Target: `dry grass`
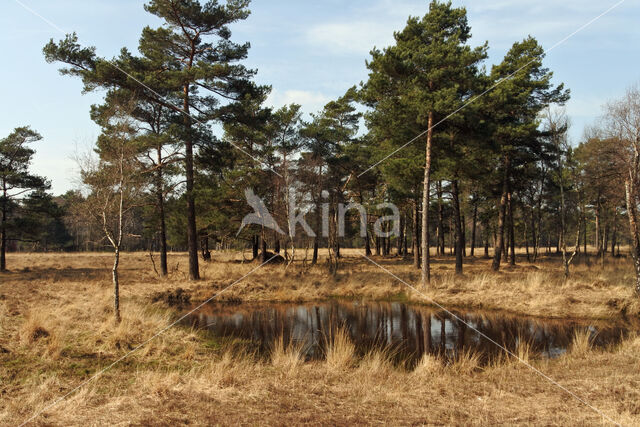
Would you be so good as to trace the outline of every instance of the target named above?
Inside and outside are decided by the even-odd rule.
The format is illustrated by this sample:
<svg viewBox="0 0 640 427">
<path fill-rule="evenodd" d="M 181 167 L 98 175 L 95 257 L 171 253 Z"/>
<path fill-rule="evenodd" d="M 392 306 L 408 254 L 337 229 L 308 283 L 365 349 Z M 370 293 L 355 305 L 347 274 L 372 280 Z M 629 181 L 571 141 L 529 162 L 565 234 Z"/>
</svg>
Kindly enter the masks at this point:
<svg viewBox="0 0 640 427">
<path fill-rule="evenodd" d="M 303 356 L 303 350 L 302 346 L 291 343 L 285 346 L 283 337 L 279 337 L 274 344 L 271 353 L 271 361 L 274 367 L 281 369 L 284 373 L 289 374 L 295 372 L 304 361 Z"/>
<path fill-rule="evenodd" d="M 449 257 L 434 257 L 432 285 L 420 294 L 413 292 L 405 285 L 359 255 L 359 251 L 345 250 L 340 270 L 336 276 L 329 275 L 322 261 L 316 266 L 297 264 L 286 269 L 280 266 L 266 266 L 226 292 L 224 298 L 245 301 L 282 301 L 295 302 L 321 300 L 333 297 L 380 299 L 400 299 L 429 304 L 435 301 L 447 307 L 462 307 L 478 309 L 501 310 L 542 317 L 609 318 L 613 316 L 640 314 L 640 304 L 633 291 L 634 276 L 630 262 L 623 258 L 607 258 L 604 267 L 597 263 L 578 263 L 572 267 L 572 275 L 568 281 L 564 282 L 560 260 L 556 257 L 541 258 L 536 264 L 530 264 L 521 258 L 517 267 L 506 266 L 498 273 L 491 271 L 490 261 L 478 257 L 465 259 L 465 274 L 457 277 L 453 272 L 453 259 Z M 256 264 L 236 264 L 222 261 L 204 266 L 207 285 L 193 288 L 194 299 L 205 299 L 214 292 L 232 284 L 234 279 L 254 268 Z M 411 261 L 398 258 L 377 258 L 374 260 L 413 286 L 419 284 L 420 272 L 411 265 Z M 234 253 L 218 256 L 232 262 Z"/>
<path fill-rule="evenodd" d="M 414 293 L 405 285 L 360 256 L 360 251 L 344 249 L 340 268 L 336 276 L 329 275 L 323 257 L 315 267 L 300 260 L 287 268 L 280 265 L 265 265 L 239 283 L 233 283 L 257 267 L 257 263 L 243 262 L 239 252 L 217 252 L 212 263 L 201 263 L 202 281 L 194 283 L 187 282 L 187 259 L 185 254 L 173 254 L 169 256 L 170 276 L 165 279 L 158 278 L 153 271 L 148 254 L 123 254 L 121 266 L 123 300 L 148 296 L 155 292 L 170 292 L 182 288 L 192 301 L 203 300 L 232 285 L 217 299 L 237 301 L 277 301 L 296 302 L 322 300 L 333 297 L 380 299 L 400 299 L 427 304 L 434 300 L 448 307 L 500 309 L 523 314 L 546 317 L 610 318 L 621 314 L 640 315 L 640 303 L 633 291 L 634 273 L 630 261 L 624 258 L 606 258 L 605 267 L 596 262 L 588 264 L 577 261 L 569 280 L 564 282 L 559 257 L 543 257 L 533 265 L 520 258 L 517 267 L 505 265 L 499 273 L 491 271 L 490 260 L 479 257 L 465 259 L 465 275 L 453 275 L 453 257 L 433 257 L 433 284 L 421 294 Z M 10 254 L 8 264 L 12 272 L 1 277 L 6 284 L 28 281 L 46 292 L 47 288 L 60 282 L 73 287 L 79 292 L 92 291 L 97 288 L 109 290 L 109 270 L 112 260 L 109 254 L 84 254 Z M 411 265 L 411 260 L 378 257 L 374 260 L 413 286 L 419 284 L 419 271 Z M 29 295 L 20 295 L 28 300 Z"/>
<path fill-rule="evenodd" d="M 345 329 L 341 328 L 333 332 L 328 339 L 328 344 L 326 352 L 326 363 L 329 368 L 337 370 L 343 370 L 349 368 L 353 364 L 355 355 L 355 347 L 351 340 L 348 332 Z"/>
<path fill-rule="evenodd" d="M 592 349 L 592 337 L 590 331 L 587 330 L 583 331 L 576 331 L 573 338 L 571 343 L 570 350 L 571 354 L 575 356 L 584 356 L 588 354 Z"/>
<path fill-rule="evenodd" d="M 457 355 L 450 367 L 453 372 L 462 375 L 468 375 L 479 369 L 480 363 L 480 356 L 477 354 L 470 351 L 466 350 Z"/>
<path fill-rule="evenodd" d="M 517 356 L 517 361 L 520 362 L 530 363 L 532 354 L 532 344 L 525 339 L 519 336 L 518 340 L 516 350 L 514 354 Z"/>
<path fill-rule="evenodd" d="M 49 337 L 50 333 L 43 325 L 46 321 L 45 315 L 39 314 L 34 314 L 30 313 L 25 320 L 20 329 L 20 342 L 27 345 L 31 344 L 40 339 Z"/>
<path fill-rule="evenodd" d="M 414 376 L 425 378 L 431 377 L 440 374 L 443 370 L 443 364 L 441 360 L 430 354 L 424 354 L 416 366 L 413 371 Z"/>
<path fill-rule="evenodd" d="M 464 354 L 448 366 L 433 356 L 425 356 L 411 372 L 392 364 L 390 354 L 374 352 L 358 359 L 344 330 L 332 334 L 326 361 L 302 363 L 301 349 L 276 343 L 269 361 L 241 353 L 238 348 L 180 326 L 166 332 L 36 419 L 38 425 L 164 424 L 386 424 L 523 425 L 603 424 L 602 418 L 523 365 L 506 358 L 481 368 L 476 355 Z M 239 254 L 227 253 L 202 268 L 206 279 L 193 285 L 185 282 L 186 257 L 174 254 L 169 261 L 174 271 L 168 279 L 155 278 L 146 254 L 125 254 L 122 265 L 122 324 L 112 322 L 108 254 L 9 255 L 10 272 L 0 276 L 0 424 L 15 426 L 152 336 L 176 318 L 163 302 L 151 303 L 153 294 L 183 288 L 194 297 L 216 293 L 256 266 L 236 263 Z M 613 260 L 604 270 L 599 266 L 577 265 L 572 279 L 563 284 L 555 259 L 542 262 L 536 271 L 521 267 L 496 274 L 489 272 L 485 260 L 471 261 L 463 278 L 451 276 L 449 259 L 435 259 L 435 285 L 428 292 L 444 304 L 489 307 L 556 316 L 605 317 L 638 309 L 627 280 L 632 272 L 624 260 Z M 568 355 L 554 360 L 529 359 L 533 365 L 623 425 L 640 425 L 640 338 L 632 336 L 610 351 L 589 349 L 584 337 L 577 337 Z M 291 266 L 286 274 L 281 266 L 268 267 L 230 290 L 225 298 L 237 300 L 305 300 L 341 296 L 366 296 L 370 298 L 403 298 L 422 301 L 388 276 L 354 257 L 345 259 L 340 273 L 334 278 L 328 276 L 324 267 Z M 397 274 L 415 284 L 418 274 L 411 266 L 392 259 L 378 259 Z M 524 358 L 529 352 L 524 343 L 517 355 Z"/>
</svg>

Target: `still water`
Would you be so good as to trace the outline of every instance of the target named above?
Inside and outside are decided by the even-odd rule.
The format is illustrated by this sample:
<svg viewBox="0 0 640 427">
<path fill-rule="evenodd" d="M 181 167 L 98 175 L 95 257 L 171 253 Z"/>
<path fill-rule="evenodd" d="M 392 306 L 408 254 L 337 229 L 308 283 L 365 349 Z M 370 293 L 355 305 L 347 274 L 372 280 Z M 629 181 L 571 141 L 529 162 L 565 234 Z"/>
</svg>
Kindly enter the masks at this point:
<svg viewBox="0 0 640 427">
<path fill-rule="evenodd" d="M 487 312 L 471 312 L 457 311 L 449 313 L 426 307 L 394 302 L 331 301 L 322 303 L 302 304 L 250 304 L 230 305 L 212 304 L 202 308 L 187 319 L 190 325 L 207 330 L 216 337 L 240 338 L 260 354 L 268 354 L 275 341 L 281 338 L 286 342 L 301 346 L 307 359 L 320 359 L 324 357 L 327 342 L 333 331 L 342 328 L 348 332 L 360 356 L 371 350 L 385 350 L 398 362 L 414 363 L 426 352 L 452 360 L 462 351 L 470 351 L 479 355 L 484 362 L 505 353 L 496 343 L 514 352 L 521 340 L 529 344 L 533 356 L 553 358 L 563 354 L 570 345 L 576 332 L 588 331 L 594 346 L 603 347 L 617 342 L 628 333 L 628 325 L 621 324 L 562 320 L 546 320 Z"/>
</svg>

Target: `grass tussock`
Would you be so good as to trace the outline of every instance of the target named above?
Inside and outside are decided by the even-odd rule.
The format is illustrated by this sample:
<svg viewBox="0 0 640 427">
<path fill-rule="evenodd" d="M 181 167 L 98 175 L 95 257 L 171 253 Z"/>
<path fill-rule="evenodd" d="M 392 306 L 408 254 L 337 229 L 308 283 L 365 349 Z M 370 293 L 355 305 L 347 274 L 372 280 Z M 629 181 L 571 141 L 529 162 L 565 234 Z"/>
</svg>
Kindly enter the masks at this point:
<svg viewBox="0 0 640 427">
<path fill-rule="evenodd" d="M 625 339 L 621 341 L 621 342 L 614 351 L 619 354 L 629 355 L 634 358 L 640 362 L 640 334 L 637 332 L 633 332 Z"/>
<path fill-rule="evenodd" d="M 518 337 L 516 349 L 514 353 L 517 357 L 516 361 L 519 362 L 530 363 L 532 354 L 532 343 L 521 337 Z"/>
<path fill-rule="evenodd" d="M 116 323 L 109 312 L 103 319 L 98 330 L 101 337 L 98 343 L 102 343 L 101 348 L 107 351 L 114 349 L 122 349 L 131 350 L 146 341 L 159 331 L 172 323 L 172 314 L 168 311 L 160 311 L 141 306 L 133 306 L 126 310 L 122 310 L 122 317 L 121 322 Z M 144 348 L 145 354 L 150 354 L 154 351 L 162 351 L 163 347 L 163 340 L 159 339 L 151 342 Z"/>
<path fill-rule="evenodd" d="M 576 331 L 573 337 L 569 350 L 571 355 L 577 357 L 583 357 L 588 354 L 592 351 L 593 343 L 593 337 L 591 331 L 587 330 L 583 330 L 581 331 Z"/>
<path fill-rule="evenodd" d="M 358 371 L 361 375 L 372 376 L 384 376 L 388 374 L 388 372 L 394 368 L 392 363 L 391 356 L 388 351 L 370 351 L 363 356 L 358 365 Z"/>
<path fill-rule="evenodd" d="M 20 329 L 20 333 L 19 334 L 21 343 L 28 345 L 32 344 L 40 339 L 49 337 L 51 334 L 47 328 L 51 328 L 49 326 L 45 327 L 47 323 L 47 317 L 42 314 L 29 313 L 26 318 Z"/>
<path fill-rule="evenodd" d="M 20 328 L 18 334 L 18 340 L 22 346 L 26 347 L 30 352 L 39 354 L 42 357 L 54 360 L 59 358 L 61 350 L 61 341 L 59 333 L 54 325 L 52 317 L 42 312 L 29 313 Z"/>
<path fill-rule="evenodd" d="M 466 350 L 459 353 L 453 362 L 450 366 L 452 371 L 458 374 L 463 375 L 467 375 L 471 374 L 476 371 L 480 368 L 480 355 L 471 351 Z"/>
<path fill-rule="evenodd" d="M 276 340 L 271 351 L 271 362 L 273 366 L 283 371 L 284 373 L 289 374 L 293 373 L 304 361 L 303 347 L 299 344 L 292 342 L 285 344 L 282 336 Z"/>
<path fill-rule="evenodd" d="M 326 352 L 326 363 L 331 369 L 340 370 L 346 369 L 354 363 L 355 357 L 355 346 L 351 340 L 348 332 L 344 327 L 332 332 L 331 336 L 329 337 Z"/>
<path fill-rule="evenodd" d="M 422 377 L 430 377 L 438 374 L 442 372 L 444 368 L 443 366 L 443 362 L 433 355 L 429 354 L 424 354 L 419 361 L 413 371 L 414 376 Z"/>
</svg>

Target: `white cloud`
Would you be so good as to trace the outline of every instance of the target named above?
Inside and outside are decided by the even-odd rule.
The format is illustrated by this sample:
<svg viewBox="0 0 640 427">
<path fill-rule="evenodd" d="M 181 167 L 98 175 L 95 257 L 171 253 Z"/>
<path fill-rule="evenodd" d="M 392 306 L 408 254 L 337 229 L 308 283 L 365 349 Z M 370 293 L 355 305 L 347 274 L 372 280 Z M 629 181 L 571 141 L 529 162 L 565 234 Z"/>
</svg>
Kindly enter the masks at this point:
<svg viewBox="0 0 640 427">
<path fill-rule="evenodd" d="M 466 4 L 462 1 L 456 1 L 454 6 L 465 6 L 468 12 L 475 43 L 480 43 L 488 39 L 491 46 L 508 47 L 514 42 L 522 40 L 530 34 L 549 43 L 558 41 L 582 26 L 606 10 L 610 5 L 598 3 L 585 4 L 582 0 L 568 0 L 560 4 L 553 0 L 524 0 L 516 3 L 511 1 L 485 2 L 475 2 Z M 423 16 L 428 10 L 428 6 L 422 1 L 407 0 L 399 2 L 388 0 L 378 0 L 365 10 L 361 10 L 353 18 L 319 23 L 308 28 L 304 35 L 304 40 L 315 48 L 323 49 L 336 54 L 351 55 L 367 55 L 374 46 L 384 47 L 393 43 L 393 32 L 403 29 L 408 16 Z M 626 28 L 620 23 L 624 16 L 621 7 L 603 16 L 591 25 L 600 29 L 614 29 Z"/>
<path fill-rule="evenodd" d="M 293 103 L 300 104 L 304 112 L 309 113 L 314 113 L 322 109 L 331 99 L 331 98 L 320 92 L 300 90 L 291 90 L 281 91 L 274 89 L 266 100 L 266 104 L 278 108 Z"/>
<path fill-rule="evenodd" d="M 367 56 L 373 47 L 382 48 L 393 44 L 393 33 L 400 30 L 404 27 L 409 16 L 423 16 L 428 10 L 428 4 L 422 0 L 407 0 L 403 1 L 393 0 L 379 0 L 371 3 L 366 9 L 357 9 L 356 15 L 338 20 L 316 24 L 308 28 L 304 36 L 305 41 L 317 48 L 323 49 L 333 53 L 348 55 L 354 54 Z"/>
<path fill-rule="evenodd" d="M 381 47 L 389 45 L 393 42 L 393 27 L 388 24 L 374 21 L 361 21 L 344 23 L 333 22 L 320 24 L 312 27 L 306 32 L 306 40 L 317 47 L 321 47 L 326 49 L 335 53 L 348 54 L 367 54 L 374 46 Z"/>
</svg>

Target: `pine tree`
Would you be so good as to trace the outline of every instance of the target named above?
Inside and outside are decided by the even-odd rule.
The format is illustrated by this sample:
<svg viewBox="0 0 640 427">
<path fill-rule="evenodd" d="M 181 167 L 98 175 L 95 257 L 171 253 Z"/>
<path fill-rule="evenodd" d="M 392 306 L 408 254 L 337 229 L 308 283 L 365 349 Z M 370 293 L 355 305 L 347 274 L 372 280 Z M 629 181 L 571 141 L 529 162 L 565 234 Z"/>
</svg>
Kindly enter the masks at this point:
<svg viewBox="0 0 640 427">
<path fill-rule="evenodd" d="M 72 244 L 70 235 L 63 221 L 65 210 L 51 194 L 41 188 L 32 192 L 22 200 L 18 207 L 14 221 L 16 226 L 16 237 L 19 242 L 30 244 L 30 251 L 41 250 L 46 252 L 53 249 L 62 250 L 69 250 Z"/>
<path fill-rule="evenodd" d="M 225 5 L 212 0 L 202 4 L 196 0 L 152 0 L 144 7 L 147 11 L 163 20 L 165 25 L 157 29 L 145 28 L 142 33 L 139 48 L 142 58 L 133 57 L 125 48 L 113 62 L 95 56 L 95 48 L 84 48 L 79 45 L 75 33 L 56 44 L 52 41 L 44 47 L 45 58 L 50 62 L 59 61 L 72 66 L 60 72 L 81 77 L 87 91 L 99 88 L 112 88 L 127 89 L 149 100 L 181 114 L 182 121 L 174 130 L 174 135 L 181 141 L 184 152 L 184 169 L 186 185 L 185 199 L 187 207 L 186 222 L 189 257 L 189 278 L 199 280 L 198 257 L 198 240 L 196 224 L 194 153 L 199 145 L 206 143 L 209 122 L 225 122 L 233 119 L 234 104 L 248 98 L 260 96 L 268 89 L 256 86 L 250 82 L 255 73 L 238 63 L 247 57 L 249 43 L 237 44 L 231 41 L 230 24 L 247 18 L 249 0 L 228 0 Z"/>
<path fill-rule="evenodd" d="M 429 249 L 429 216 L 431 177 L 433 156 L 434 127 L 439 119 L 443 118 L 457 110 L 466 97 L 462 94 L 467 86 L 459 84 L 468 79 L 485 56 L 486 46 L 473 49 L 466 44 L 471 36 L 465 8 L 452 8 L 451 2 L 431 1 L 428 12 L 422 19 L 410 17 L 403 31 L 395 34 L 396 44 L 382 52 L 376 50 L 372 51 L 373 60 L 367 65 L 371 71 L 368 84 L 369 98 L 376 101 L 377 107 L 389 114 L 398 109 L 398 104 L 407 109 L 414 120 L 409 126 L 416 125 L 421 129 L 427 128 L 422 190 L 421 249 L 422 282 L 425 286 L 430 280 Z M 391 94 L 392 98 L 388 99 L 387 94 Z"/>
<path fill-rule="evenodd" d="M 513 193 L 511 178 L 516 170 L 533 159 L 539 158 L 540 148 L 540 140 L 537 136 L 539 123 L 538 116 L 541 111 L 552 103 L 562 104 L 568 100 L 569 94 L 562 84 L 555 87 L 551 82 L 553 74 L 548 69 L 543 67 L 544 50 L 532 36 L 514 44 L 501 63 L 493 67 L 491 74 L 492 81 L 500 84 L 483 99 L 483 104 L 491 116 L 491 121 L 493 128 L 493 142 L 497 150 L 496 154 L 499 161 L 497 166 L 502 175 L 498 212 L 497 241 L 492 265 L 494 270 L 499 270 L 502 253 L 505 246 L 505 226 L 508 213 L 506 204 Z"/>
<path fill-rule="evenodd" d="M 165 25 L 159 29 L 144 28 L 140 44 L 140 50 L 144 56 L 165 65 L 164 72 L 160 74 L 166 80 L 165 84 L 181 92 L 183 120 L 181 136 L 184 145 L 186 186 L 188 248 L 189 252 L 189 275 L 191 279 L 199 279 L 195 197 L 194 192 L 194 148 L 199 142 L 198 124 L 228 120 L 226 100 L 238 101 L 255 89 L 249 81 L 255 73 L 237 62 L 246 58 L 249 47 L 249 43 L 240 45 L 232 42 L 229 24 L 248 18 L 248 0 L 229 0 L 224 6 L 213 0 L 202 5 L 196 0 L 152 0 L 145 6 L 146 10 L 163 20 Z"/>
<path fill-rule="evenodd" d="M 28 127 L 19 127 L 6 137 L 0 140 L 0 215 L 0 271 L 6 271 L 6 256 L 7 244 L 10 239 L 10 234 L 19 232 L 15 226 L 13 215 L 20 199 L 34 191 L 40 191 L 50 188 L 49 182 L 44 178 L 33 174 L 28 170 L 35 153 L 28 145 L 43 139 L 39 134 Z"/>
</svg>

